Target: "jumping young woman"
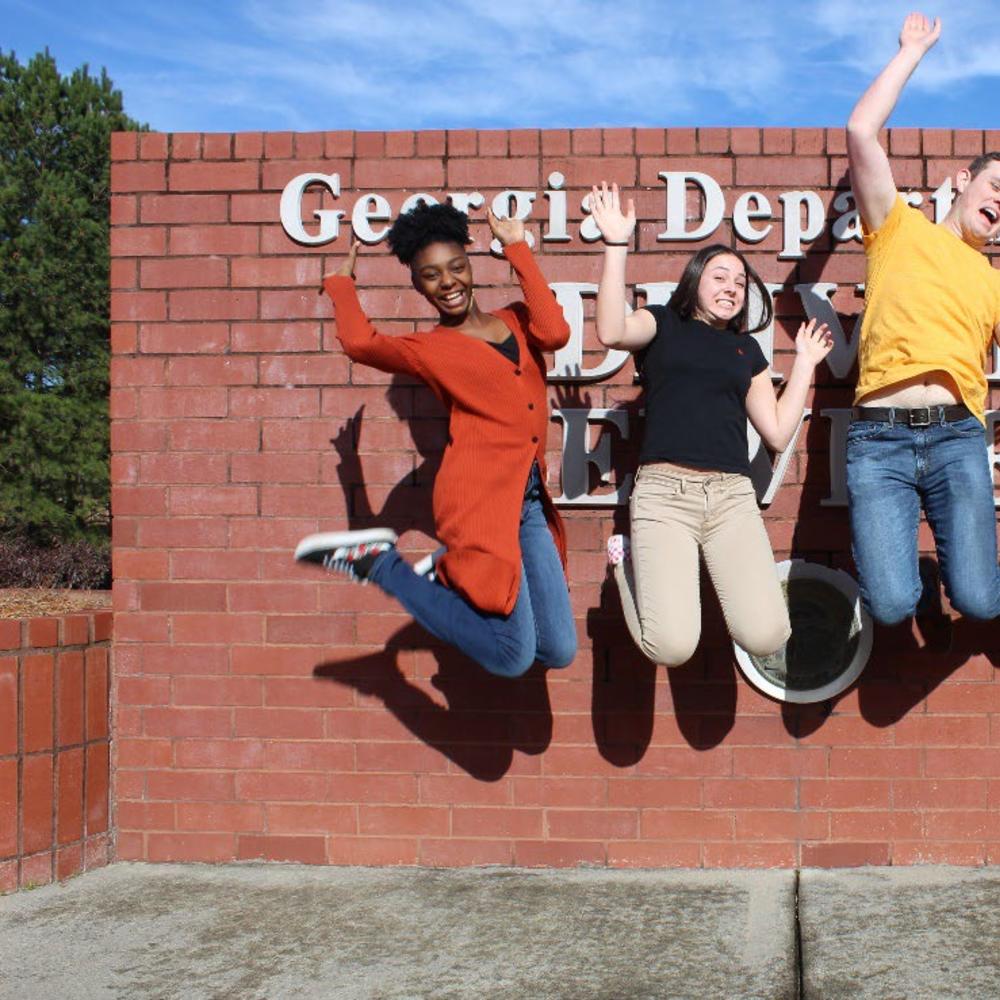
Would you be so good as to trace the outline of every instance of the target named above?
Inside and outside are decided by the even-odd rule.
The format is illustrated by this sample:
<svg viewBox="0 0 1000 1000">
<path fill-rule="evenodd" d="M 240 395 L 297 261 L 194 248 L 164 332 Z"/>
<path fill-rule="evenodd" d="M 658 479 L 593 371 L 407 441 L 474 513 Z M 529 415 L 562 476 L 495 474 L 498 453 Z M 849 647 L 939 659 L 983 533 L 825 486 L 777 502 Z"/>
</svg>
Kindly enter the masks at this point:
<svg viewBox="0 0 1000 1000">
<path fill-rule="evenodd" d="M 769 447 L 778 452 L 786 448 L 800 420 L 815 367 L 833 347 L 827 328 L 812 321 L 799 327 L 793 369 L 781 398 L 776 398 L 764 354 L 750 334 L 769 325 L 773 309 L 764 284 L 740 253 L 720 244 L 705 247 L 691 258 L 668 305 L 642 307 L 626 317 L 625 276 L 627 246 L 636 225 L 634 203 L 623 213 L 617 185 L 592 188 L 592 214 L 607 245 L 597 299 L 597 335 L 602 344 L 635 352 L 645 388 L 645 431 L 630 505 L 631 559 L 609 547 L 627 624 L 635 642 L 650 660 L 671 666 L 682 664 L 692 657 L 700 637 L 699 556 L 703 557 L 733 639 L 752 655 L 764 656 L 780 650 L 790 635 L 789 617 L 749 473 L 747 417 Z M 748 330 L 748 291 L 755 287 L 764 308 L 759 322 Z"/>
<path fill-rule="evenodd" d="M 490 227 L 517 276 L 524 299 L 491 314 L 480 309 L 475 300 L 467 216 L 450 205 L 420 205 L 397 218 L 388 235 L 391 251 L 410 271 L 413 286 L 440 314 L 434 330 L 402 336 L 379 335 L 361 309 L 353 279 L 359 243 L 355 242 L 340 269 L 324 278 L 324 288 L 334 303 L 338 339 L 352 361 L 421 378 L 449 410 L 449 437 L 433 489 L 434 528 L 445 553 L 435 562 L 433 579 L 418 573 L 396 552 L 396 533 L 386 528 L 311 535 L 300 542 L 295 557 L 376 585 L 393 597 L 429 632 L 461 650 L 491 673 L 508 676 L 522 675 L 536 660 L 548 668 L 570 665 L 578 646 L 565 575 L 564 530 L 545 487 L 545 445 L 548 422 L 544 351 L 559 349 L 568 341 L 569 328 L 524 239 L 524 223 L 487 214 Z"/>
</svg>

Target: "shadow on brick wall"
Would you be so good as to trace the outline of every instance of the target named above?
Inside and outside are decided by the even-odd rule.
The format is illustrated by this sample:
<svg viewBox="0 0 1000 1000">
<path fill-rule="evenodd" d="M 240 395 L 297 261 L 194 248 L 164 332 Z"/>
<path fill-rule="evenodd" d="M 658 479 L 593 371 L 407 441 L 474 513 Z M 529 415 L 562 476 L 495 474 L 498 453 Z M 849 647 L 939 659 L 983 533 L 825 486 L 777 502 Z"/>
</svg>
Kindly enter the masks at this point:
<svg viewBox="0 0 1000 1000">
<path fill-rule="evenodd" d="M 515 750 L 532 755 L 543 753 L 551 741 L 553 722 L 545 671 L 537 665 L 521 678 L 510 679 L 494 676 L 482 670 L 461 653 L 436 643 L 418 624 L 411 622 L 392 635 L 384 650 L 351 659 L 320 664 L 312 672 L 317 679 L 348 686 L 365 695 L 376 697 L 416 736 L 473 777 L 482 781 L 497 781 L 509 771 Z M 410 650 L 430 650 L 439 667 L 429 682 L 444 696 L 444 705 L 405 676 L 399 660 Z"/>
</svg>

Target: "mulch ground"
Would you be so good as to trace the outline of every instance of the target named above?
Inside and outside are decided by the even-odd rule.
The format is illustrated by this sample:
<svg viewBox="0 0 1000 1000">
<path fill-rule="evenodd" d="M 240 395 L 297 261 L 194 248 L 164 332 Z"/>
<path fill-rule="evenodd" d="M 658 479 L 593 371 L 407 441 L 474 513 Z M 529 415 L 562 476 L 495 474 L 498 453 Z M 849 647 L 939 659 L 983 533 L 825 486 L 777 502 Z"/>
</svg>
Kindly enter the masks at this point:
<svg viewBox="0 0 1000 1000">
<path fill-rule="evenodd" d="M 0 618 L 9 619 L 71 614 L 94 610 L 109 610 L 112 604 L 110 591 L 90 591 L 35 589 L 0 589 Z"/>
</svg>

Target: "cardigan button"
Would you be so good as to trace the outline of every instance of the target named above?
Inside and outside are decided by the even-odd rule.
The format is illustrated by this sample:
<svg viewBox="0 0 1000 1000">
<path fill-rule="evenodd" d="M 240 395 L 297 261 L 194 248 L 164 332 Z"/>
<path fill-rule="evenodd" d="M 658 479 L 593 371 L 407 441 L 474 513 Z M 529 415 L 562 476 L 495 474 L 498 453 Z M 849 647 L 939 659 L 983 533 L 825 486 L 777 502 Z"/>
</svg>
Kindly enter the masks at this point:
<svg viewBox="0 0 1000 1000">
<path fill-rule="evenodd" d="M 529 402 L 528 405 L 528 409 L 530 410 L 534 410 L 534 404 Z"/>
<path fill-rule="evenodd" d="M 514 373 L 516 376 L 520 376 L 522 373 L 521 369 L 517 368 Z"/>
<path fill-rule="evenodd" d="M 536 435 L 531 438 L 532 443 L 538 443 L 539 439 Z"/>
</svg>

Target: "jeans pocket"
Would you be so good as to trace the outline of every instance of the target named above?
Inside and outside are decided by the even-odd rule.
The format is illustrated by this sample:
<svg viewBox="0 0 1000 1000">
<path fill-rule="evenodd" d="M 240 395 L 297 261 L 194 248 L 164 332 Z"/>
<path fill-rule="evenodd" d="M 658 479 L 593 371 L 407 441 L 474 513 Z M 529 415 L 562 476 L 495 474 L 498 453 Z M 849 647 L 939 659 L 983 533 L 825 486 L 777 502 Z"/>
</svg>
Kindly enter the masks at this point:
<svg viewBox="0 0 1000 1000">
<path fill-rule="evenodd" d="M 970 439 L 974 439 L 982 436 L 985 440 L 985 429 L 983 424 L 975 417 L 970 416 L 961 420 L 947 423 L 943 425 L 948 435 L 955 438 Z"/>
<path fill-rule="evenodd" d="M 893 426 L 889 421 L 877 421 L 859 420 L 849 423 L 846 439 L 848 444 L 874 440 L 886 434 L 892 430 Z"/>
</svg>

